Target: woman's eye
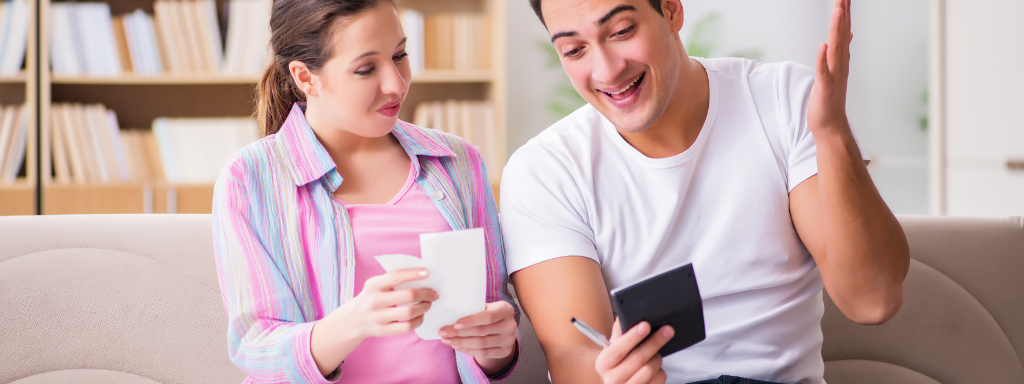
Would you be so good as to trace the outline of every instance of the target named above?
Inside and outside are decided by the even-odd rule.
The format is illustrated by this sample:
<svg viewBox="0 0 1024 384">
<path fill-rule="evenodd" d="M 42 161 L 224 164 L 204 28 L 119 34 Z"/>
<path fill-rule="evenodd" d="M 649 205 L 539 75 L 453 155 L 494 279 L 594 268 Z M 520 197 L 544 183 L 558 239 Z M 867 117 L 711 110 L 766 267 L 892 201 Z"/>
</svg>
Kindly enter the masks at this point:
<svg viewBox="0 0 1024 384">
<path fill-rule="evenodd" d="M 365 76 L 370 74 L 374 72 L 376 68 L 377 67 L 371 66 L 367 67 L 361 68 L 358 70 L 354 73 L 361 76 Z"/>
<path fill-rule="evenodd" d="M 634 25 L 619 31 L 613 34 L 613 37 L 619 37 L 624 36 L 633 31 L 636 27 L 635 25 Z"/>
<path fill-rule="evenodd" d="M 401 62 L 402 61 L 410 55 L 406 52 L 402 52 L 394 56 L 393 57 L 393 61 L 397 62 Z"/>
<path fill-rule="evenodd" d="M 578 55 L 581 51 L 583 47 L 578 47 L 574 49 L 563 53 L 563 57 L 574 57 Z"/>
</svg>

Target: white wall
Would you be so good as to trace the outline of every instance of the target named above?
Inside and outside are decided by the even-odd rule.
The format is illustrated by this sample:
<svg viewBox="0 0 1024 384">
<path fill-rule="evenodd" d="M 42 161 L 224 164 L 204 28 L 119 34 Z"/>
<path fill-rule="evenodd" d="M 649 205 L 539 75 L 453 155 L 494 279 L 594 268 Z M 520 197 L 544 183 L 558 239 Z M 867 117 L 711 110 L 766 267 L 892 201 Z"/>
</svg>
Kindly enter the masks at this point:
<svg viewBox="0 0 1024 384">
<path fill-rule="evenodd" d="M 920 98 L 927 85 L 927 0 L 886 1 L 882 0 L 858 0 L 853 4 L 854 32 L 848 105 L 848 113 L 862 145 L 874 161 L 870 170 L 884 198 L 895 213 L 927 213 L 927 133 L 919 128 L 917 120 L 928 112 Z M 706 15 L 716 12 L 720 15 L 712 56 L 727 56 L 739 52 L 759 51 L 765 62 L 792 61 L 813 67 L 818 45 L 825 42 L 833 4 L 832 0 L 683 0 L 685 22 L 680 34 L 684 42 L 688 41 L 694 25 Z M 509 19 L 509 154 L 557 119 L 545 107 L 551 85 L 565 76 L 561 69 L 544 69 L 544 57 L 534 41 L 548 39 L 548 35 L 525 0 L 508 1 Z"/>
</svg>

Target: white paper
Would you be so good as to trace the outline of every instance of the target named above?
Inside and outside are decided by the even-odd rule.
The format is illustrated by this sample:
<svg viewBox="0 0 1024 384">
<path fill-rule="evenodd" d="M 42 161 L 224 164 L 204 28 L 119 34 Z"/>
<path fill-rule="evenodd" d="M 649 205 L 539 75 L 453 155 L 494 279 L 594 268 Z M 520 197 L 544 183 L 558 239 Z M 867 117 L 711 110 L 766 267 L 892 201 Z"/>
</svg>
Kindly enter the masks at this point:
<svg viewBox="0 0 1024 384">
<path fill-rule="evenodd" d="M 429 273 L 428 278 L 400 285 L 395 289 L 418 288 L 430 288 L 438 293 L 439 299 L 432 303 L 431 307 L 424 316 L 424 322 L 414 331 L 423 340 L 439 340 L 438 332 L 443 327 L 453 325 L 458 319 L 484 311 L 486 301 L 486 262 L 484 233 L 482 228 L 467 230 L 427 234 L 420 235 L 422 258 L 402 254 L 382 255 L 374 257 L 388 273 L 402 269 L 425 268 Z"/>
</svg>

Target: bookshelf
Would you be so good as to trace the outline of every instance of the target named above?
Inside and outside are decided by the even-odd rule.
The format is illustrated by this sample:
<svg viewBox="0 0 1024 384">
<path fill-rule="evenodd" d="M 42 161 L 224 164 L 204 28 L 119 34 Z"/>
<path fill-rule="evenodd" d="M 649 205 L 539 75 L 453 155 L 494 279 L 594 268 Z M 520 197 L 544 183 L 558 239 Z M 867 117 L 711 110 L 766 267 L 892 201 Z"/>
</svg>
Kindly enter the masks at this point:
<svg viewBox="0 0 1024 384">
<path fill-rule="evenodd" d="M 159 75 L 144 75 L 127 72 L 117 76 L 56 76 L 50 69 L 50 0 L 39 0 L 41 29 L 36 46 L 39 51 L 39 122 L 43 160 L 41 176 L 42 192 L 41 210 L 43 214 L 130 213 L 210 213 L 213 184 L 169 184 L 165 182 L 101 184 L 58 183 L 51 173 L 50 153 L 51 111 L 54 103 L 99 103 L 116 112 L 120 128 L 149 128 L 156 117 L 190 117 L 251 116 L 255 106 L 256 75 L 233 75 L 165 72 Z M 452 99 L 463 100 L 489 101 L 494 107 L 494 134 L 497 139 L 495 157 L 504 160 L 506 143 L 505 24 L 504 0 L 408 0 L 398 2 L 399 7 L 426 13 L 447 12 L 483 12 L 490 18 L 489 69 L 471 70 L 423 70 L 414 75 L 409 95 L 399 117 L 411 122 L 414 110 L 419 103 Z M 116 16 L 140 9 L 152 15 L 154 10 L 154 0 L 107 0 L 111 13 Z M 488 165 L 493 187 L 500 179 L 501 163 Z M 229 0 L 215 0 L 218 13 Z M 9 82 L 17 80 L 0 78 L 0 87 Z"/>
<path fill-rule="evenodd" d="M 28 125 L 26 155 L 24 165 L 13 184 L 0 184 L 0 216 L 13 215 L 36 215 L 37 173 L 38 168 L 36 151 L 37 145 L 36 128 L 37 124 L 36 103 L 39 86 L 36 75 L 39 67 L 37 61 L 38 37 L 34 32 L 36 28 L 36 14 L 37 10 L 35 1 L 28 1 L 29 17 L 27 43 L 23 68 L 17 75 L 0 76 L 0 104 L 26 104 L 28 111 L 26 115 Z"/>
</svg>

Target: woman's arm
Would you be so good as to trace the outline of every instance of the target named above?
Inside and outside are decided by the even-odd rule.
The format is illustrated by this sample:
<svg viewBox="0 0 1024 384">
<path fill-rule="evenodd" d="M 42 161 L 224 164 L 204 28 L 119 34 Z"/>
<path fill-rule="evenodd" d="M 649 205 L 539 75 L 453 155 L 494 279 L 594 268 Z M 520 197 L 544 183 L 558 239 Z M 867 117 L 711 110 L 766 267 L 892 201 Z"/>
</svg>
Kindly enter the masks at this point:
<svg viewBox="0 0 1024 384">
<path fill-rule="evenodd" d="M 310 340 L 315 323 L 306 319 L 283 274 L 277 268 L 256 233 L 247 194 L 241 182 L 231 176 L 222 176 L 215 188 L 213 206 L 213 233 L 216 263 L 222 296 L 229 320 L 228 339 L 229 355 L 233 363 L 254 380 L 263 383 L 288 383 L 292 382 L 331 383 L 320 371 L 311 353 Z"/>
</svg>

